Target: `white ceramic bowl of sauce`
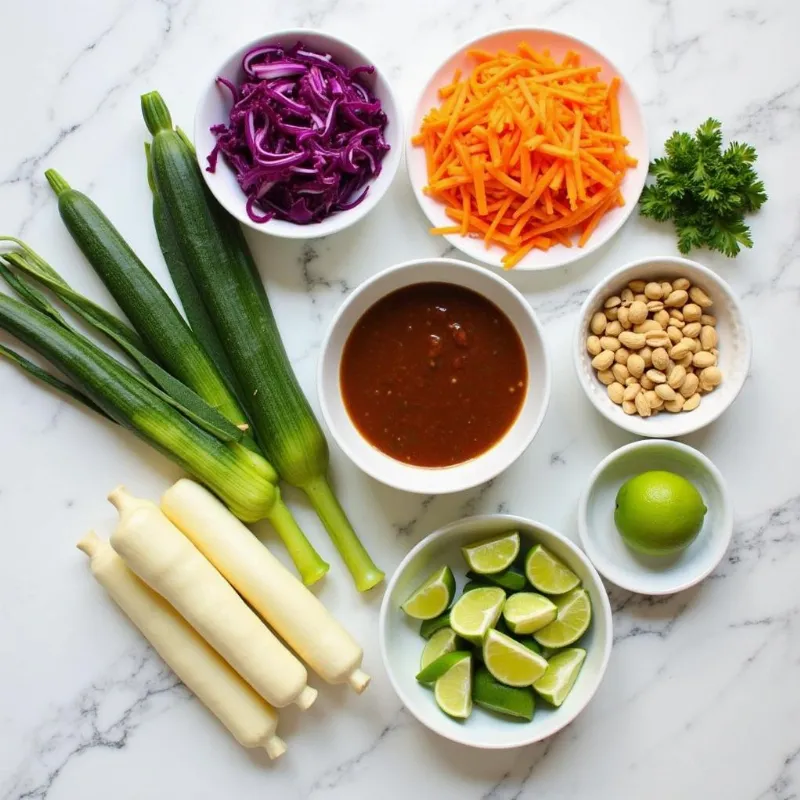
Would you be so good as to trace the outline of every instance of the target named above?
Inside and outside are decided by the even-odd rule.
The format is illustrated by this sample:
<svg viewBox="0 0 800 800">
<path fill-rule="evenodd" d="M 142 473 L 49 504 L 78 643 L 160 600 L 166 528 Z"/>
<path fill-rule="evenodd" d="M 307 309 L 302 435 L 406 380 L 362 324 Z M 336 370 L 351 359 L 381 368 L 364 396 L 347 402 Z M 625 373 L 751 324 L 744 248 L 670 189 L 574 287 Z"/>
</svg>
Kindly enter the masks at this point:
<svg viewBox="0 0 800 800">
<path fill-rule="evenodd" d="M 477 266 L 453 259 L 424 259 L 407 262 L 388 268 L 362 284 L 349 296 L 334 318 L 322 347 L 317 382 L 322 414 L 333 437 L 342 450 L 365 472 L 385 484 L 406 491 L 425 494 L 438 494 L 462 491 L 490 480 L 507 468 L 525 451 L 541 425 L 550 396 L 550 367 L 541 325 L 524 297 L 505 280 Z M 370 442 L 355 424 L 346 405 L 341 385 L 340 370 L 344 351 L 348 338 L 361 317 L 377 302 L 394 291 L 420 283 L 447 283 L 473 291 L 492 303 L 508 318 L 521 340 L 528 378 L 517 416 L 502 436 L 485 451 L 466 461 L 443 467 L 423 467 L 403 462 L 384 453 Z"/>
</svg>

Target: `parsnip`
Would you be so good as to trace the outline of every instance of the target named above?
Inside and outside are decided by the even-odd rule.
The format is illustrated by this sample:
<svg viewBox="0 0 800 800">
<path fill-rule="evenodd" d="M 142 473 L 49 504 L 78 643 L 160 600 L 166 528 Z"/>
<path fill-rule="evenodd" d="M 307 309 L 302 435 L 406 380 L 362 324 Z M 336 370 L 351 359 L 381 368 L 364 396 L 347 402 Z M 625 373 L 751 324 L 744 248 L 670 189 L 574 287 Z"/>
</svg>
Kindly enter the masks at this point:
<svg viewBox="0 0 800 800">
<path fill-rule="evenodd" d="M 313 670 L 329 683 L 347 683 L 360 694 L 371 680 L 361 668 L 363 650 L 316 597 L 260 543 L 246 527 L 237 519 L 208 491 L 191 480 L 182 479 L 166 492 L 161 501 L 161 508 L 169 519 L 182 531 L 237 590 Z"/>
<path fill-rule="evenodd" d="M 154 590 L 163 596 L 210 645 L 268 702 L 278 708 L 294 703 L 304 710 L 314 702 L 318 692 L 307 685 L 306 668 L 274 635 L 192 543 L 174 526 L 154 503 L 134 498 L 120 486 L 108 497 L 120 512 L 120 523 L 111 537 L 111 544 L 131 569 Z"/>
<path fill-rule="evenodd" d="M 276 735 L 278 715 L 202 638 L 163 598 L 152 590 L 129 569 L 108 543 L 91 531 L 76 546 L 90 557 L 92 574 L 178 677 L 219 720 L 243 746 L 248 748 L 263 747 L 273 760 L 286 751 L 285 743 Z"/>
</svg>

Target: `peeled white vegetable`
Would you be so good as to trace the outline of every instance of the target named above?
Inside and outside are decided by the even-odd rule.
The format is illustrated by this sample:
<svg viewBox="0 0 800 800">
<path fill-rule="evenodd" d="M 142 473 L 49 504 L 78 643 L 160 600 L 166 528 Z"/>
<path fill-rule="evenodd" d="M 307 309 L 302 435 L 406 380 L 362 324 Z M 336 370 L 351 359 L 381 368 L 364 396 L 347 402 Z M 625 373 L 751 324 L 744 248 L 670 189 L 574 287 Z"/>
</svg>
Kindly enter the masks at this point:
<svg viewBox="0 0 800 800">
<path fill-rule="evenodd" d="M 76 546 L 89 556 L 93 575 L 178 677 L 221 722 L 243 746 L 250 748 L 263 747 L 273 760 L 286 751 L 285 743 L 276 735 L 278 715 L 202 638 L 167 602 L 131 572 L 108 542 L 102 540 L 91 531 Z"/>
<path fill-rule="evenodd" d="M 250 604 L 308 665 L 327 682 L 334 684 L 347 682 L 357 692 L 361 694 L 371 679 L 360 667 L 363 656 L 362 649 L 312 592 L 281 564 L 225 506 L 203 487 L 189 480 L 182 479 L 166 492 L 161 501 L 161 507 L 166 515 L 196 546 Z"/>
<path fill-rule="evenodd" d="M 111 544 L 131 570 L 172 605 L 201 636 L 268 702 L 278 708 L 294 703 L 304 710 L 314 702 L 318 692 L 307 685 L 307 672 L 301 662 L 282 644 L 195 546 L 174 526 L 154 503 L 132 497 L 121 486 L 108 497 L 120 513 L 120 523 L 111 537 Z"/>
</svg>

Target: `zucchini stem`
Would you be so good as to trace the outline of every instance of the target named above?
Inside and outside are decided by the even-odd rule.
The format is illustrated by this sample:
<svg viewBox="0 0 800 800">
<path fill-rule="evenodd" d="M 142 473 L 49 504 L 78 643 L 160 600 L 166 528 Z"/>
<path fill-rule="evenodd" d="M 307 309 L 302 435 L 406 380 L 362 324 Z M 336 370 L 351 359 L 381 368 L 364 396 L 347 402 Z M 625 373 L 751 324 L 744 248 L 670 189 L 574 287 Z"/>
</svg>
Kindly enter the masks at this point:
<svg viewBox="0 0 800 800">
<path fill-rule="evenodd" d="M 57 196 L 60 196 L 71 189 L 70 185 L 66 181 L 56 170 L 52 169 L 45 170 L 45 176 L 49 184 Z"/>
<path fill-rule="evenodd" d="M 308 540 L 284 502 L 276 486 L 276 499 L 267 517 L 270 522 L 280 537 L 299 573 L 305 585 L 312 585 L 322 578 L 329 570 L 329 564 L 323 560 Z"/>
<path fill-rule="evenodd" d="M 151 134 L 155 135 L 162 131 L 172 131 L 173 127 L 170 113 L 162 97 L 157 91 L 153 91 L 141 96 L 141 107 L 143 116 L 147 127 Z"/>
<path fill-rule="evenodd" d="M 324 475 L 320 475 L 307 482 L 301 487 L 307 494 L 315 510 L 325 526 L 333 542 L 354 579 L 358 591 L 367 591 L 381 582 L 386 576 L 375 564 L 356 534 Z"/>
</svg>

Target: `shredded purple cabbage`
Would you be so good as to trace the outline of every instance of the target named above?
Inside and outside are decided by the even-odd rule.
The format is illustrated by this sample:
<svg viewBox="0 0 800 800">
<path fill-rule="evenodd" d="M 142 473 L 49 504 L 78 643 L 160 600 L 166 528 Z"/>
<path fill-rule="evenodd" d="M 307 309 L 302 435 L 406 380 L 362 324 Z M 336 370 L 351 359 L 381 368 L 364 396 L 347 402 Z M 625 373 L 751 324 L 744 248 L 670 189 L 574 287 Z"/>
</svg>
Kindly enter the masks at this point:
<svg viewBox="0 0 800 800">
<path fill-rule="evenodd" d="M 232 104 L 228 123 L 211 127 L 217 143 L 207 158 L 209 172 L 215 172 L 220 153 L 233 170 L 247 198 L 246 211 L 254 222 L 264 223 L 274 218 L 303 225 L 318 222 L 334 213 L 356 207 L 368 193 L 368 182 L 380 173 L 382 160 L 390 148 L 383 135 L 388 121 L 379 101 L 358 79 L 362 73 L 374 73 L 374 66 L 361 66 L 349 69 L 334 61 L 330 55 L 316 53 L 297 43 L 292 47 L 264 46 L 251 49 L 242 59 L 243 81 L 238 87 L 220 76 L 216 81 L 231 94 Z"/>
</svg>

